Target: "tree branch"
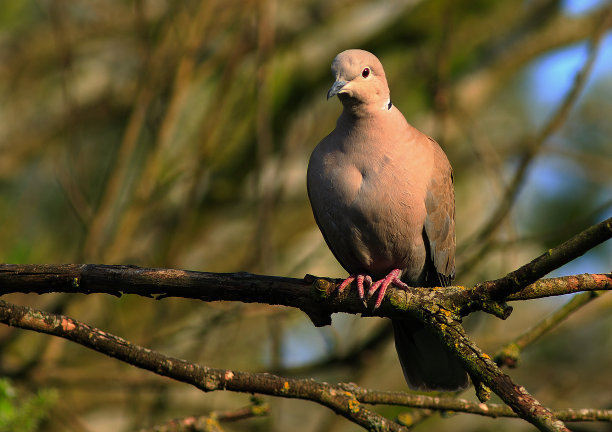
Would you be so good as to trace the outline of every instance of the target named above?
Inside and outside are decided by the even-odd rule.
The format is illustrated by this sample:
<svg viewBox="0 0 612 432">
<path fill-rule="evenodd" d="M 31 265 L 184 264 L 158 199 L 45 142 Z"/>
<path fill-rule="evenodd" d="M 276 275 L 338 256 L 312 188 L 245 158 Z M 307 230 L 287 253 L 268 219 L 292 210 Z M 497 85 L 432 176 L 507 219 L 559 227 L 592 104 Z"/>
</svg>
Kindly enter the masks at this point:
<svg viewBox="0 0 612 432">
<path fill-rule="evenodd" d="M 471 377 L 476 388 L 477 394 L 481 400 L 488 398 L 491 389 L 516 413 L 522 418 L 528 421 L 542 431 L 555 431 L 570 432 L 561 421 L 556 418 L 552 412 L 541 404 L 527 392 L 525 388 L 514 383 L 508 375 L 504 374 L 488 355 L 482 352 L 468 337 L 463 327 L 444 310 L 423 311 L 419 319 L 435 330 L 448 349 L 455 354 Z"/>
<path fill-rule="evenodd" d="M 508 296 L 506 300 L 510 301 L 525 300 L 569 294 L 602 290 L 612 290 L 612 273 L 606 274 L 584 274 L 559 277 L 538 280 L 515 293 Z"/>
<path fill-rule="evenodd" d="M 505 365 L 511 367 L 515 367 L 519 359 L 520 353 L 525 347 L 531 344 L 540 337 L 560 323 L 572 313 L 596 298 L 601 294 L 596 291 L 590 291 L 575 296 L 563 306 L 531 328 L 522 334 L 516 339 L 500 349 L 494 356 L 495 362 L 499 365 Z"/>
<path fill-rule="evenodd" d="M 433 302 L 458 315 L 466 315 L 475 310 L 482 310 L 504 318 L 512 309 L 499 302 L 565 294 L 587 290 L 603 290 L 612 288 L 611 275 L 585 275 L 537 280 L 551 271 L 569 262 L 612 237 L 612 217 L 583 231 L 567 241 L 500 279 L 481 283 L 470 289 L 459 286 L 432 289 L 414 289 L 407 291 L 392 289 L 379 309 L 373 312 L 366 309 L 354 290 L 348 290 L 341 296 L 334 295 L 336 290 L 336 280 L 308 275 L 303 279 L 257 275 L 246 273 L 212 273 L 181 270 L 140 268 L 136 266 L 80 264 L 50 265 L 24 265 L 0 264 L 0 295 L 11 293 L 105 293 L 113 295 L 134 294 L 152 298 L 179 297 L 213 301 L 229 301 L 254 302 L 295 307 L 305 312 L 317 327 L 331 324 L 331 314 L 336 312 L 363 313 L 384 317 L 401 317 L 432 305 Z"/>
<path fill-rule="evenodd" d="M 332 305 L 326 306 L 312 289 L 315 277 L 300 279 L 258 275 L 243 272 L 237 273 L 214 273 L 167 269 L 155 269 L 121 265 L 72 264 L 58 265 L 22 265 L 2 264 L 0 268 L 0 295 L 11 293 L 35 293 L 39 294 L 57 292 L 90 294 L 95 293 L 103 293 L 119 296 L 123 294 L 133 294 L 158 299 L 169 297 L 176 297 L 196 299 L 207 301 L 239 301 L 247 303 L 253 302 L 294 307 L 302 310 L 318 325 L 331 324 L 330 315 L 334 310 Z M 365 310 L 362 303 L 357 310 L 358 302 L 346 305 L 346 312 L 355 313 Z M 317 286 L 333 285 L 331 280 L 319 279 Z"/>
<path fill-rule="evenodd" d="M 63 315 L 51 314 L 43 311 L 16 305 L 0 300 L 0 322 L 13 326 L 57 336 L 69 340 L 140 368 L 192 385 L 205 392 L 220 390 L 226 390 L 247 393 L 255 393 L 308 400 L 319 403 L 370 431 L 384 432 L 407 431 L 404 427 L 364 408 L 354 395 L 338 386 L 313 381 L 282 377 L 264 373 L 256 373 L 210 368 L 159 353 L 131 343 L 126 340 Z"/>
<path fill-rule="evenodd" d="M 123 292 L 167 296 L 170 288 L 194 299 L 257 301 L 282 299 L 282 303 L 308 310 L 316 308 L 327 309 L 326 314 L 340 311 L 357 313 L 364 311 L 364 306 L 354 292 L 342 297 L 329 297 L 328 289 L 335 287 L 334 283 L 324 279 L 314 279 L 314 286 L 305 287 L 306 281 L 299 281 L 301 288 L 290 284 L 288 278 L 262 277 L 240 273 L 217 275 L 212 274 L 171 270 L 155 270 L 121 266 L 95 266 L 91 265 L 35 266 L 4 266 L 0 275 L 10 275 L 9 281 L 23 278 L 29 291 L 41 292 L 28 283 L 40 281 L 55 288 L 69 284 L 69 290 L 90 292 L 94 289 L 114 294 Z M 262 393 L 318 400 L 313 394 L 330 393 L 333 389 L 317 384 L 308 385 L 304 388 L 295 380 L 286 381 L 289 387 L 298 389 L 297 393 L 283 394 L 279 389 L 279 377 L 270 384 L 271 375 L 263 374 L 254 378 L 252 374 L 204 368 L 192 376 L 192 366 L 179 359 L 161 359 L 142 348 L 130 346 L 126 341 L 101 333 L 95 338 L 96 330 L 67 318 L 5 304 L 1 304 L 7 312 L 1 321 L 14 325 L 64 337 L 133 364 L 198 386 L 204 390 L 223 388 L 238 391 L 254 391 Z M 461 298 L 467 290 L 459 287 L 449 289 L 429 290 L 422 289 L 394 290 L 376 314 L 382 316 L 400 316 L 402 310 L 412 314 L 436 330 L 449 349 L 457 354 L 476 383 L 482 382 L 502 398 L 515 412 L 542 430 L 565 430 L 564 426 L 555 420 L 552 414 L 528 394 L 523 388 L 516 385 L 483 353 L 468 338 L 453 312 L 456 299 Z M 355 416 L 346 412 L 352 405 L 349 399 L 336 400 L 332 397 L 320 402 L 365 427 L 380 419 L 362 414 Z M 253 387 L 242 385 L 232 388 L 233 382 L 256 383 Z M 116 351 L 115 345 L 126 345 L 126 352 Z M 228 372 L 237 378 L 231 383 L 226 382 Z M 201 384 L 204 380 L 212 380 L 212 384 Z M 185 286 L 176 286 L 180 280 Z M 8 284 L 1 283 L 5 291 Z M 305 303 L 301 304 L 296 299 L 302 299 Z M 196 281 L 202 282 L 203 290 Z"/>
<path fill-rule="evenodd" d="M 507 405 L 478 403 L 462 399 L 450 397 L 435 397 L 423 395 L 416 395 L 400 392 L 389 392 L 364 389 L 351 385 L 341 385 L 352 392 L 360 402 L 374 405 L 381 404 L 397 405 L 415 408 L 442 411 L 448 411 L 475 414 L 488 417 L 519 417 Z M 560 420 L 569 422 L 582 421 L 612 421 L 612 410 L 582 409 L 560 409 L 551 411 Z"/>
<path fill-rule="evenodd" d="M 141 430 L 140 432 L 200 432 L 223 431 L 218 422 L 231 422 L 255 417 L 266 416 L 269 414 L 269 405 L 260 400 L 254 400 L 252 404 L 236 410 L 224 411 L 215 411 L 206 416 L 190 417 L 172 420 L 164 424 Z"/>
<path fill-rule="evenodd" d="M 157 269 L 118 265 L 73 264 L 53 265 L 24 264 L 0 264 L 0 295 L 15 293 L 31 293 L 42 294 L 58 292 L 87 294 L 102 293 L 118 296 L 132 294 L 159 300 L 168 297 L 174 297 L 212 301 L 236 301 L 295 307 L 306 313 L 317 327 L 331 324 L 331 314 L 340 312 L 392 318 L 400 318 L 421 308 L 438 304 L 449 310 L 455 310 L 464 315 L 476 310 L 483 310 L 503 317 L 506 312 L 493 310 L 484 297 L 483 286 L 495 286 L 496 281 L 485 282 L 469 289 L 461 286 L 440 287 L 435 290 L 414 288 L 408 291 L 390 288 L 380 308 L 375 311 L 367 309 L 354 290 L 348 290 L 340 296 L 335 295 L 336 280 L 308 275 L 303 279 L 258 275 L 244 272 L 238 273 L 214 273 L 167 269 Z M 522 300 L 567 294 L 581 291 L 612 290 L 612 274 L 585 274 L 539 280 L 509 296 L 508 300 Z"/>
<path fill-rule="evenodd" d="M 577 258 L 596 246 L 612 238 L 612 217 L 588 228 L 555 248 L 548 251 L 516 270 L 499 279 L 478 284 L 474 290 L 481 290 L 488 297 L 494 300 L 504 299 L 536 281 L 543 276 Z"/>
</svg>

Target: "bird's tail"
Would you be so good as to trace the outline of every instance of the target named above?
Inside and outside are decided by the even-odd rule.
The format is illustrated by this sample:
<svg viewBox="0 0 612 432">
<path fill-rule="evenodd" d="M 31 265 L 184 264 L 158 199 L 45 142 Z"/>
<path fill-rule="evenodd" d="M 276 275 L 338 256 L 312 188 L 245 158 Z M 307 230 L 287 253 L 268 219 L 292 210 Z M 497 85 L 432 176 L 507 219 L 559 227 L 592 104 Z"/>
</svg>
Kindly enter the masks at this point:
<svg viewBox="0 0 612 432">
<path fill-rule="evenodd" d="M 415 320 L 392 320 L 395 339 L 395 345 L 405 378 L 410 388 L 425 391 L 453 391 L 468 387 L 468 376 L 457 358 L 453 357 L 445 348 L 433 331 Z"/>
</svg>

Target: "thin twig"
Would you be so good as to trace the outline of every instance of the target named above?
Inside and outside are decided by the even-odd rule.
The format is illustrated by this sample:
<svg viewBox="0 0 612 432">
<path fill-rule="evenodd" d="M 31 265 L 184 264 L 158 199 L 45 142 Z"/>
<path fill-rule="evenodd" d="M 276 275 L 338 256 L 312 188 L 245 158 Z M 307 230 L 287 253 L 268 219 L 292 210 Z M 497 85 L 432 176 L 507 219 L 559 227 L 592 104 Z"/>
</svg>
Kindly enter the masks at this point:
<svg viewBox="0 0 612 432">
<path fill-rule="evenodd" d="M 487 403 L 477 403 L 462 399 L 451 397 L 435 397 L 424 395 L 415 395 L 407 393 L 370 390 L 361 388 L 351 385 L 343 385 L 354 394 L 360 402 L 376 405 L 383 404 L 396 405 L 429 410 L 458 412 L 474 414 L 490 417 L 518 417 L 507 405 Z M 552 411 L 555 416 L 561 420 L 570 422 L 579 421 L 612 421 L 612 410 L 584 409 L 561 409 Z"/>
<path fill-rule="evenodd" d="M 208 432 L 216 430 L 222 430 L 219 422 L 230 422 L 247 419 L 255 417 L 267 416 L 269 413 L 269 405 L 259 400 L 255 400 L 253 404 L 247 406 L 236 410 L 216 411 L 204 416 L 195 416 L 172 420 L 164 424 L 141 430 L 140 432 Z"/>
<path fill-rule="evenodd" d="M 519 291 L 507 297 L 506 301 L 527 300 L 569 294 L 580 292 L 597 291 L 608 290 L 612 289 L 612 273 L 606 274 L 586 274 L 566 276 L 539 280 Z"/>
<path fill-rule="evenodd" d="M 494 356 L 495 362 L 499 365 L 505 365 L 511 367 L 515 367 L 519 359 L 520 353 L 525 347 L 531 344 L 547 332 L 559 324 L 571 314 L 601 295 L 596 291 L 591 291 L 574 296 L 571 300 L 553 313 L 522 334 L 517 338 L 500 349 Z"/>
<path fill-rule="evenodd" d="M 494 299 L 504 299 L 549 273 L 575 259 L 594 247 L 612 238 L 612 217 L 583 231 L 555 248 L 550 250 L 516 270 L 499 279 L 478 284 L 476 290 L 485 290 L 487 295 Z"/>
</svg>

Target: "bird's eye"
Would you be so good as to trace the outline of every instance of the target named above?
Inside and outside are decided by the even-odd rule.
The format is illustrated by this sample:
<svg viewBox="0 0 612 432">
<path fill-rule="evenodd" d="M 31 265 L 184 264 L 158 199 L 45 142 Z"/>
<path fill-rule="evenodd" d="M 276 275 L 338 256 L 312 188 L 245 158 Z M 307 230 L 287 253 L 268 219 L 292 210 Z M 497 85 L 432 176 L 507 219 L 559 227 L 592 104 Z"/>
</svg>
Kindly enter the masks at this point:
<svg viewBox="0 0 612 432">
<path fill-rule="evenodd" d="M 365 68 L 364 68 L 362 72 L 362 76 L 363 78 L 367 78 L 368 77 L 370 73 L 370 69 L 367 67 Z"/>
</svg>

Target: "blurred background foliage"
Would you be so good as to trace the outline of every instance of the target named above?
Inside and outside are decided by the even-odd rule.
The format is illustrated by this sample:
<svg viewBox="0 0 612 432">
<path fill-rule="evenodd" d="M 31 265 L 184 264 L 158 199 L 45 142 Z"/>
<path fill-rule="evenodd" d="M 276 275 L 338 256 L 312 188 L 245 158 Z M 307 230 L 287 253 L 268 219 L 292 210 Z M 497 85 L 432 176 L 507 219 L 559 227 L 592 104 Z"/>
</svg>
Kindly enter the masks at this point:
<svg viewBox="0 0 612 432">
<path fill-rule="evenodd" d="M 515 0 L 482 1 L 464 0 L 291 0 L 133 0 L 24 0 L 0 4 L 0 260 L 9 263 L 109 263 L 222 272 L 246 271 L 300 277 L 307 273 L 340 277 L 344 274 L 323 242 L 311 214 L 305 188 L 306 161 L 317 142 L 333 129 L 341 104 L 324 99 L 332 80 L 328 67 L 338 51 L 359 47 L 374 52 L 385 66 L 393 100 L 413 125 L 438 139 L 455 169 L 459 283 L 467 285 L 502 275 L 612 213 L 612 37 L 603 37 L 585 88 L 562 123 L 539 144 L 537 138 L 572 86 L 589 55 L 589 42 L 611 5 L 603 1 Z M 301 312 L 262 305 L 76 295 L 10 296 L 9 300 L 74 317 L 145 346 L 206 365 L 346 382 L 383 390 L 405 390 L 387 321 L 336 315 L 333 326 L 316 330 Z M 0 373 L 34 402 L 40 389 L 53 388 L 59 397 L 40 410 L 48 410 L 42 431 L 129 431 L 178 418 L 248 405 L 249 395 L 216 392 L 210 395 L 136 369 L 64 341 L 9 328 L 0 328 Z M 607 295 L 588 305 L 526 351 L 512 377 L 548 406 L 612 408 L 612 317 L 612 299 Z M 269 398 L 271 416 L 224 425 L 225 430 L 278 431 L 354 431 L 358 428 L 321 407 L 302 401 Z M 490 354 L 568 300 L 564 298 L 518 304 L 507 322 L 479 315 L 467 319 L 470 334 Z M 452 421 L 453 430 L 531 430 L 524 422 L 457 415 Z M 610 271 L 612 250 L 605 244 L 555 274 Z M 416 430 L 448 429 L 450 421 L 434 415 L 417 426 Z M 393 407 L 375 409 L 393 417 L 409 410 Z M 604 425 L 581 425 L 575 430 L 612 430 Z M 515 195 L 506 192 L 517 178 Z"/>
<path fill-rule="evenodd" d="M 29 432 L 37 430 L 40 423 L 48 413 L 49 409 L 55 402 L 57 398 L 57 393 L 53 390 L 45 389 L 39 390 L 36 394 L 23 396 L 18 392 L 8 379 L 0 379 L 0 431 L 25 432 Z"/>
</svg>

